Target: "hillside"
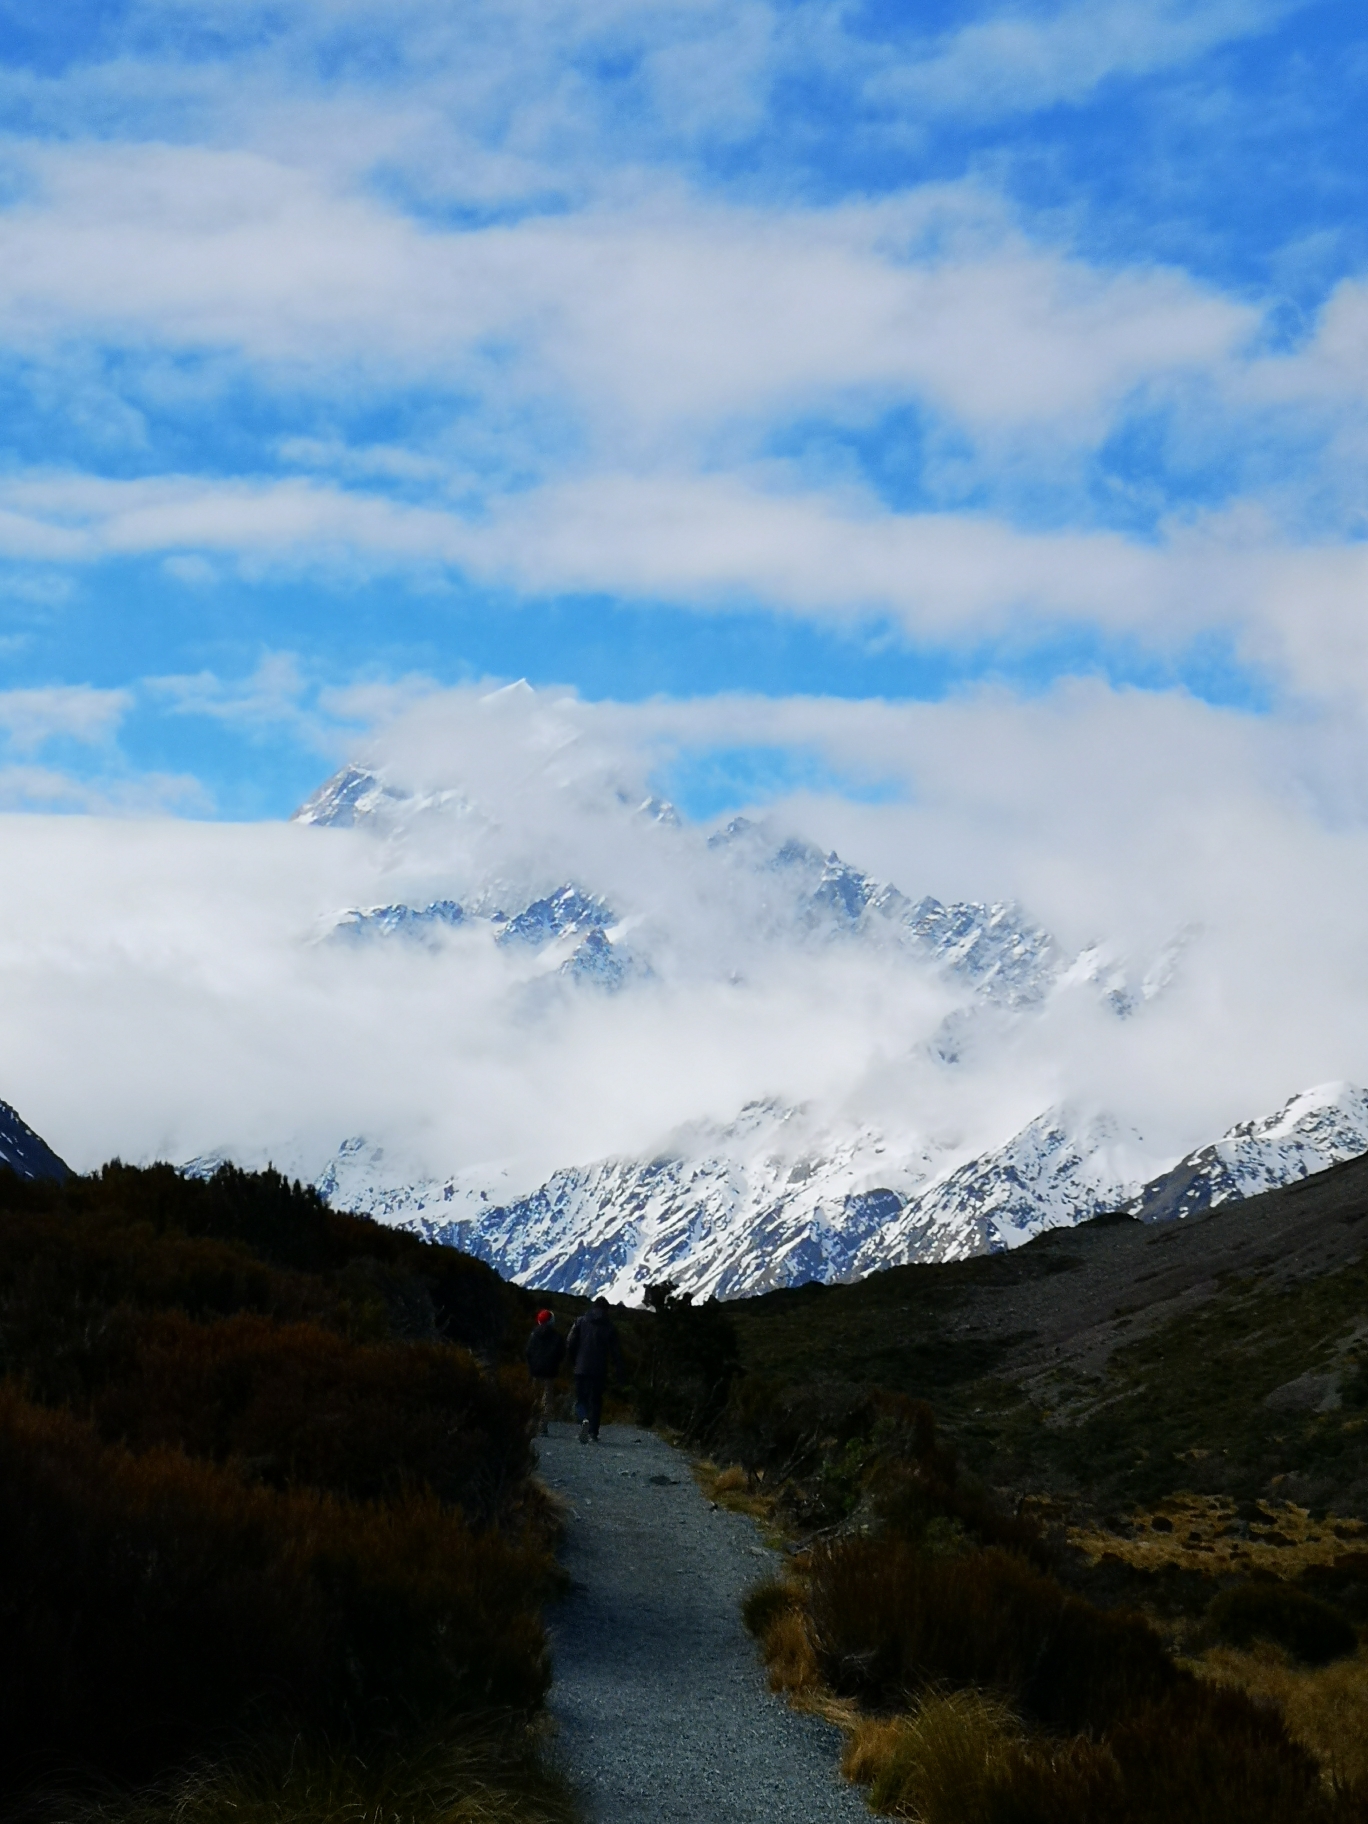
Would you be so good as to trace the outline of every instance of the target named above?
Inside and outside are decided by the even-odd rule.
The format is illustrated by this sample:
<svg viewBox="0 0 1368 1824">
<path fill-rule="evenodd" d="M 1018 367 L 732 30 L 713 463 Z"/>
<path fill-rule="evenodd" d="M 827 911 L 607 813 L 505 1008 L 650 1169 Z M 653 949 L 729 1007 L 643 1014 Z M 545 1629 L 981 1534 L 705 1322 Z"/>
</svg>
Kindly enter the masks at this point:
<svg viewBox="0 0 1368 1824">
<path fill-rule="evenodd" d="M 976 1465 L 998 1481 L 1074 1494 L 1094 1505 L 1158 1498 L 1182 1486 L 1249 1497 L 1269 1492 L 1368 1516 L 1368 1437 L 1358 1410 L 1368 1399 L 1368 1159 L 1356 1159 L 1275 1191 L 1159 1226 L 1118 1214 L 1040 1236 L 1014 1252 L 947 1264 L 896 1268 L 853 1285 L 780 1291 L 730 1306 L 746 1368 L 785 1381 L 813 1377 L 879 1385 L 930 1399 Z"/>
</svg>

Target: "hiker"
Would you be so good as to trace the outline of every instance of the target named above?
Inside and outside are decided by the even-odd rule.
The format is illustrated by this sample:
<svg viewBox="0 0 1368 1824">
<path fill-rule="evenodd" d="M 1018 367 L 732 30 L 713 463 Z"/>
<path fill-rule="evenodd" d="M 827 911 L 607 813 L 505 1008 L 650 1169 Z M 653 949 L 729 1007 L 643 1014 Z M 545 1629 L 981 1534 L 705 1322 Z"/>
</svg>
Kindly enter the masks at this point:
<svg viewBox="0 0 1368 1824">
<path fill-rule="evenodd" d="M 610 1317 L 607 1299 L 599 1295 L 589 1310 L 574 1323 L 567 1339 L 566 1356 L 574 1376 L 577 1415 L 581 1421 L 579 1440 L 581 1444 L 598 1442 L 601 1412 L 610 1363 L 621 1377 L 624 1371 L 619 1339 Z"/>
<path fill-rule="evenodd" d="M 549 1435 L 549 1419 L 551 1415 L 555 1381 L 566 1352 L 566 1340 L 556 1328 L 554 1314 L 549 1308 L 537 1313 L 536 1325 L 527 1341 L 526 1356 L 529 1372 L 538 1386 L 535 1409 L 539 1414 L 539 1435 Z"/>
</svg>

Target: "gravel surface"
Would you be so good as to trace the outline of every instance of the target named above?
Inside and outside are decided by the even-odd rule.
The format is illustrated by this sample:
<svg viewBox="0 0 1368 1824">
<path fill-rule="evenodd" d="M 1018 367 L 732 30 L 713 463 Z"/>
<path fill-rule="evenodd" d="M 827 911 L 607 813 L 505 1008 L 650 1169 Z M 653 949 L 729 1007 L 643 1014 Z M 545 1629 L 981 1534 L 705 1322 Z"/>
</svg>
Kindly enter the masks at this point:
<svg viewBox="0 0 1368 1824">
<path fill-rule="evenodd" d="M 541 1476 L 571 1507 L 563 1555 L 573 1591 L 550 1612 L 555 1674 L 550 1700 L 567 1766 L 582 1785 L 595 1824 L 869 1824 L 863 1800 L 839 1776 L 840 1732 L 819 1719 L 798 1715 L 770 1693 L 756 1651 L 740 1620 L 740 1599 L 777 1561 L 748 1519 L 710 1506 L 693 1481 L 687 1460 L 651 1434 L 620 1426 L 604 1426 L 600 1445 L 578 1445 L 573 1427 L 561 1424 L 540 1445 Z"/>
</svg>

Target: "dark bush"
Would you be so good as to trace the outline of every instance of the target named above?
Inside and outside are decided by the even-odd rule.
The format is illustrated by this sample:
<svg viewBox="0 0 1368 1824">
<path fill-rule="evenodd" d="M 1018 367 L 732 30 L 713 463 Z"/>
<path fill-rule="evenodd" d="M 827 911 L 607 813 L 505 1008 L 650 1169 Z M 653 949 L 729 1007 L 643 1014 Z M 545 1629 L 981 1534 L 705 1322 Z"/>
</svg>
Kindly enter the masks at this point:
<svg viewBox="0 0 1368 1824">
<path fill-rule="evenodd" d="M 1336 1816 L 1332 1802 L 1323 1797 L 1319 1767 L 1309 1753 L 1291 1741 L 1276 1710 L 1256 1704 L 1242 1692 L 1192 1680 L 1157 1703 L 1143 1706 L 1117 1723 L 1106 1740 L 1121 1769 L 1128 1815 L 1142 1824 L 1284 1824 Z"/>
<path fill-rule="evenodd" d="M 273 1172 L 245 1173 L 224 1165 L 208 1180 L 187 1179 L 170 1166 L 127 1167 L 115 1162 L 97 1174 L 61 1181 L 25 1181 L 0 1168 L 0 1309 L 14 1331 L 31 1357 L 44 1352 L 59 1362 L 67 1331 L 81 1334 L 81 1306 L 129 1303 L 144 1309 L 178 1308 L 195 1317 L 253 1311 L 284 1317 L 312 1317 L 371 1340 L 402 1338 L 456 1341 L 482 1354 L 513 1359 L 520 1350 L 528 1297 L 503 1283 L 486 1264 L 368 1219 L 331 1211 L 314 1192 Z"/>
<path fill-rule="evenodd" d="M 811 1476 L 833 1455 L 872 1432 L 878 1410 L 869 1390 L 829 1381 L 794 1384 L 779 1383 L 759 1375 L 747 1375 L 736 1383 L 718 1431 L 718 1444 L 725 1454 L 750 1470 L 763 1469 L 774 1478 Z"/>
<path fill-rule="evenodd" d="M 1141 1617 L 1098 1611 L 1016 1556 L 993 1548 L 955 1557 L 930 1557 L 899 1540 L 847 1539 L 812 1552 L 810 1609 L 824 1674 L 836 1690 L 880 1707 L 898 1702 L 910 1691 L 936 1685 L 985 1687 L 997 1691 L 1038 1723 L 1070 1731 L 1102 1729 L 1134 1705 L 1160 1699 L 1180 1682 L 1180 1674 L 1150 1626 Z"/>
<path fill-rule="evenodd" d="M 165 1449 L 136 1456 L 100 1443 L 90 1426 L 32 1405 L 7 1387 L 0 1390 L 0 1616 L 6 1647 L 0 1678 L 0 1764 L 10 1785 L 39 1773 L 72 1767 L 118 1776 L 141 1775 L 258 1715 L 322 1729 L 367 1728 L 436 1711 L 534 1703 L 547 1683 L 544 1639 L 535 1606 L 550 1570 L 543 1556 L 470 1526 L 430 1495 L 408 1494 L 386 1504 L 360 1504 L 310 1492 L 279 1492 L 245 1483 L 229 1470 Z"/>
<path fill-rule="evenodd" d="M 713 1298 L 697 1306 L 689 1294 L 679 1294 L 671 1282 L 647 1288 L 647 1303 L 655 1315 L 641 1336 L 632 1369 L 638 1422 L 645 1426 L 661 1420 L 696 1438 L 708 1437 L 716 1427 L 741 1366 L 735 1329 L 723 1306 Z"/>
<path fill-rule="evenodd" d="M 124 1309 L 113 1313 L 85 1362 L 92 1384 L 88 1408 L 101 1437 L 138 1451 L 165 1444 L 219 1462 L 235 1461 L 244 1472 L 278 1487 L 302 1483 L 360 1499 L 383 1499 L 420 1486 L 463 1508 L 473 1520 L 492 1520 L 531 1469 L 529 1384 L 525 1375 L 485 1373 L 467 1352 L 447 1345 L 357 1345 L 318 1325 L 273 1323 L 259 1316 L 239 1316 L 214 1324 L 196 1324 L 176 1313 L 144 1314 Z"/>
<path fill-rule="evenodd" d="M 1272 1642 L 1307 1664 L 1321 1665 L 1357 1649 L 1357 1633 L 1351 1624 L 1330 1605 L 1291 1585 L 1268 1578 L 1256 1578 L 1218 1594 L 1207 1608 L 1207 1624 L 1217 1639 L 1245 1648 L 1257 1638 Z"/>
</svg>

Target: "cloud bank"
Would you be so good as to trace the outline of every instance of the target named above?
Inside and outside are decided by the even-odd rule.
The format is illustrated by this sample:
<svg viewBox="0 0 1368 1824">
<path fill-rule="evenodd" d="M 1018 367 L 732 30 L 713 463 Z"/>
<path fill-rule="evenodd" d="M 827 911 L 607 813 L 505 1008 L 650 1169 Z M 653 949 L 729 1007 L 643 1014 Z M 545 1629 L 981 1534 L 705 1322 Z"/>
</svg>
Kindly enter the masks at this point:
<svg viewBox="0 0 1368 1824">
<path fill-rule="evenodd" d="M 1313 772 L 1295 778 L 1269 725 L 1185 700 L 1078 685 L 1029 705 L 991 694 L 939 706 L 746 701 L 604 707 L 561 693 L 436 693 L 398 712 L 360 753 L 408 806 L 396 820 L 353 829 L 9 816 L 0 827 L 8 862 L 0 895 L 5 1021 L 0 1077 L 7 1097 L 76 1165 L 110 1156 L 183 1158 L 215 1148 L 313 1173 L 353 1133 L 385 1144 L 398 1171 L 466 1172 L 518 1190 L 560 1166 L 658 1146 L 682 1120 L 728 1118 L 762 1096 L 809 1104 L 820 1121 L 934 1135 L 968 1149 L 998 1144 L 1042 1107 L 1061 1101 L 1117 1114 L 1140 1130 L 1156 1168 L 1241 1117 L 1269 1110 L 1308 1082 L 1368 1076 L 1360 1008 L 1368 985 L 1368 946 L 1358 914 L 1368 876 L 1364 828 L 1338 821 Z M 951 1067 L 928 1047 L 959 991 L 875 948 L 800 942 L 767 929 L 765 877 L 720 866 L 699 825 L 663 823 L 635 808 L 679 759 L 741 726 L 899 783 L 901 796 L 873 804 L 807 793 L 770 806 L 775 832 L 799 831 L 914 896 L 992 899 L 1015 893 L 1069 952 L 1097 943 L 1137 975 L 1167 953 L 1172 981 L 1131 1020 L 1118 1020 L 1086 986 L 1056 995 L 1042 1014 L 994 1026 Z M 567 984 L 536 951 L 498 945 L 479 916 L 427 945 L 325 941 L 344 908 L 452 897 L 471 907 L 517 906 L 570 880 L 607 901 L 654 971 L 617 995 Z"/>
</svg>

